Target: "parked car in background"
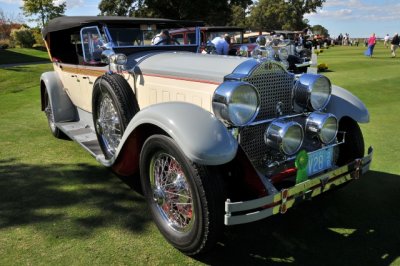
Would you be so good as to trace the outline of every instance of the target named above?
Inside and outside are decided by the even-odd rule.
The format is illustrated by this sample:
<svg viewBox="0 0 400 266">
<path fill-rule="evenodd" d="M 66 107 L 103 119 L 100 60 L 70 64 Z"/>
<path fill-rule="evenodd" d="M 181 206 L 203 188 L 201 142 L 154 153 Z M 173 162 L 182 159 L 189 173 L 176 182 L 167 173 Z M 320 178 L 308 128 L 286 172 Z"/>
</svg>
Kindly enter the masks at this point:
<svg viewBox="0 0 400 266">
<path fill-rule="evenodd" d="M 252 54 L 253 57 L 258 58 L 266 57 L 276 61 L 280 62 L 290 71 L 294 73 L 303 73 L 307 72 L 307 68 L 311 66 L 311 50 L 305 48 L 301 45 L 297 45 L 293 40 L 285 39 L 267 35 L 259 35 L 256 40 L 257 46 L 253 49 Z M 246 54 L 246 47 L 243 47 L 240 49 L 245 50 L 243 53 Z"/>
<path fill-rule="evenodd" d="M 245 45 L 248 50 L 248 56 L 257 44 L 247 42 L 249 41 L 244 37 L 244 29 L 239 27 L 221 26 L 204 26 L 200 27 L 201 37 L 201 47 L 200 51 L 202 52 L 206 51 L 212 40 L 217 37 L 226 36 L 230 36 L 230 49 L 228 55 L 238 55 L 241 46 Z M 186 44 L 195 43 L 196 39 L 195 31 L 195 27 L 191 27 L 187 28 L 177 29 L 170 32 L 171 36 L 180 42 Z"/>
<path fill-rule="evenodd" d="M 332 84 L 327 77 L 315 74 L 294 75 L 286 70 L 280 63 L 270 59 L 232 56 L 218 56 L 198 53 L 201 42 L 199 38 L 190 41 L 168 42 L 155 41 L 178 28 L 202 26 L 200 22 L 134 18 L 93 16 L 95 17 L 61 17 L 51 20 L 42 32 L 55 71 L 44 72 L 40 79 L 41 108 L 46 115 L 51 133 L 59 139 L 67 136 L 78 143 L 104 165 L 120 176 L 139 179 L 153 219 L 163 236 L 177 249 L 191 255 L 209 250 L 218 240 L 225 226 L 252 222 L 280 213 L 284 213 L 296 203 L 313 197 L 358 178 L 368 170 L 372 159 L 372 148 L 365 154 L 363 136 L 358 123 L 369 122 L 369 111 L 358 98 L 344 89 Z M 203 34 L 198 27 L 195 36 Z"/>
</svg>

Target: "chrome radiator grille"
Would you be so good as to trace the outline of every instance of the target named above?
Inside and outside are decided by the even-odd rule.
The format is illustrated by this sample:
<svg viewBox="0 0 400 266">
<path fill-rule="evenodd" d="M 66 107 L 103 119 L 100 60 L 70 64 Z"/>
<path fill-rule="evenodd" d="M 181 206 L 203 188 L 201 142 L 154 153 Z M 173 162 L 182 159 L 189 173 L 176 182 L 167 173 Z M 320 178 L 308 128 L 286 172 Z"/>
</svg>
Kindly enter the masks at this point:
<svg viewBox="0 0 400 266">
<path fill-rule="evenodd" d="M 285 71 L 281 66 L 276 63 L 269 62 L 265 62 L 258 67 L 248 78 L 244 79 L 244 81 L 248 82 L 255 86 L 259 92 L 261 97 L 261 105 L 259 113 L 255 121 L 263 120 L 276 117 L 276 107 L 279 102 L 281 102 L 281 110 L 284 115 L 291 113 L 291 99 L 292 89 L 294 82 L 294 76 Z"/>
<path fill-rule="evenodd" d="M 277 105 L 280 105 L 280 109 L 283 115 L 289 115 L 292 111 L 291 102 L 293 83 L 294 85 L 294 75 L 287 72 L 279 65 L 275 63 L 265 62 L 258 67 L 249 77 L 243 80 L 254 85 L 260 93 L 261 101 L 260 111 L 255 121 L 258 121 L 277 117 Z M 264 133 L 268 125 L 269 124 L 260 124 L 260 125 L 243 128 L 240 134 L 240 142 L 241 146 L 253 164 L 258 170 L 262 170 L 265 166 L 263 161 L 268 148 L 264 141 Z"/>
</svg>

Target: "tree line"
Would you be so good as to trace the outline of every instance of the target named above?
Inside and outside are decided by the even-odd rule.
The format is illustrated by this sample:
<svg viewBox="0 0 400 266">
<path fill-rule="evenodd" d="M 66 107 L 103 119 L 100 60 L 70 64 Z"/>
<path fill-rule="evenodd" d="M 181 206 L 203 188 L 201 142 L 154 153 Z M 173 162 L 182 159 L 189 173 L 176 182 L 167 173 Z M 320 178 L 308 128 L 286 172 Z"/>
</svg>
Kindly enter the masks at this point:
<svg viewBox="0 0 400 266">
<path fill-rule="evenodd" d="M 101 0 L 99 4 L 99 15 L 163 18 L 183 20 L 200 20 L 211 26 L 238 26 L 255 30 L 274 30 L 278 29 L 289 30 L 301 30 L 310 26 L 308 21 L 304 17 L 305 14 L 315 12 L 327 0 L 260 0 L 256 1 L 248 0 Z M 37 20 L 41 25 L 45 25 L 50 19 L 64 14 L 66 9 L 65 1 L 59 5 L 55 5 L 53 0 L 23 0 L 22 10 L 26 16 L 37 16 Z"/>
<path fill-rule="evenodd" d="M 310 26 L 308 20 L 304 18 L 305 14 L 314 12 L 323 5 L 326 0 L 260 0 L 256 1 L 248 0 L 101 0 L 98 7 L 99 11 L 98 15 L 163 18 L 182 20 L 198 20 L 203 21 L 210 26 L 237 26 L 256 31 L 289 30 L 302 30 L 306 28 L 312 29 L 314 33 L 328 36 L 328 31 L 321 25 Z M 31 33 L 24 32 L 18 33 L 25 40 L 30 40 L 26 42 L 29 47 L 35 39 L 40 39 L 35 35 L 40 35 L 40 28 L 47 24 L 49 20 L 64 15 L 66 10 L 66 2 L 60 2 L 57 4 L 52 0 L 23 0 L 22 10 L 24 15 L 31 21 L 37 22 L 37 29 Z M 6 17 L 4 12 L 0 12 L 0 42 L 10 36 L 10 29 L 19 25 L 19 24 Z"/>
</svg>

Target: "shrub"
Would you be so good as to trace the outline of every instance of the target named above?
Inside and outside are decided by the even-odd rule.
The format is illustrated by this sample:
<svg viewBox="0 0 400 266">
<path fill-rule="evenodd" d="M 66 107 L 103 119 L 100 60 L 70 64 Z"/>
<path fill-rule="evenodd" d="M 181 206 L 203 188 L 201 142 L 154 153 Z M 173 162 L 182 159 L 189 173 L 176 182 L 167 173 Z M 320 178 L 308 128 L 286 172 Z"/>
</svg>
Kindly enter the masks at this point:
<svg viewBox="0 0 400 266">
<path fill-rule="evenodd" d="M 16 45 L 18 45 L 23 48 L 31 48 L 35 42 L 35 38 L 34 35 L 30 29 L 27 29 L 23 27 L 22 27 L 18 30 L 12 30 L 11 35 L 12 39 L 14 40 Z"/>
<path fill-rule="evenodd" d="M 45 47 L 44 41 L 42 36 L 41 31 L 39 28 L 36 28 L 32 29 L 32 30 L 35 41 L 36 46 Z"/>
<path fill-rule="evenodd" d="M 3 40 L 0 40 L 0 49 L 5 49 L 9 48 L 9 40 L 7 39 Z"/>
</svg>

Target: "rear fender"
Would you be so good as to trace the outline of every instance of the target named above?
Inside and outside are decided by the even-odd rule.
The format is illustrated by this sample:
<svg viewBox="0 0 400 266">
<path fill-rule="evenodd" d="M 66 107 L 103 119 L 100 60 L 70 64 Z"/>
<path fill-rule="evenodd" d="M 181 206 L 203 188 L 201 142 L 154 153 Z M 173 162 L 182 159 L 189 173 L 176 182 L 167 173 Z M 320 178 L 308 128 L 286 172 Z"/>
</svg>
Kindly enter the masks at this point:
<svg viewBox="0 0 400 266">
<path fill-rule="evenodd" d="M 340 120 L 342 117 L 347 116 L 360 123 L 369 123 L 369 113 L 366 107 L 362 101 L 354 95 L 345 89 L 335 85 L 332 85 L 332 93 L 331 98 L 327 106 L 326 111 L 333 114 Z"/>
<path fill-rule="evenodd" d="M 120 155 L 130 158 L 138 158 L 139 151 L 135 151 L 129 152 L 130 156 L 128 156 L 126 151 L 121 153 L 125 145 L 134 142 L 132 139 L 138 139 L 134 136 L 144 134 L 136 131 L 142 128 L 148 128 L 146 125 L 164 132 L 174 139 L 184 154 L 193 162 L 204 165 L 220 165 L 231 161 L 236 155 L 238 144 L 236 140 L 223 124 L 214 115 L 203 109 L 195 105 L 182 102 L 167 102 L 153 105 L 142 110 L 137 113 L 130 122 L 125 132 L 117 150 L 113 158 L 107 160 L 102 156 L 97 158 L 100 162 L 107 166 L 112 166 L 118 159 L 119 165 L 125 158 L 119 158 Z M 132 145 L 139 148 L 142 145 Z M 138 162 L 130 162 L 134 164 Z"/>
<path fill-rule="evenodd" d="M 54 122 L 71 121 L 76 120 L 77 116 L 77 112 L 76 108 L 71 101 L 69 97 L 64 90 L 61 81 L 55 72 L 51 71 L 52 72 L 46 72 L 42 74 L 40 79 L 41 89 L 41 109 L 43 112 L 46 106 L 45 97 L 45 91 L 49 96 L 49 100 L 53 111 L 54 117 Z"/>
</svg>

